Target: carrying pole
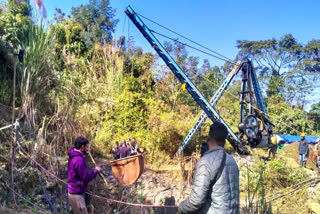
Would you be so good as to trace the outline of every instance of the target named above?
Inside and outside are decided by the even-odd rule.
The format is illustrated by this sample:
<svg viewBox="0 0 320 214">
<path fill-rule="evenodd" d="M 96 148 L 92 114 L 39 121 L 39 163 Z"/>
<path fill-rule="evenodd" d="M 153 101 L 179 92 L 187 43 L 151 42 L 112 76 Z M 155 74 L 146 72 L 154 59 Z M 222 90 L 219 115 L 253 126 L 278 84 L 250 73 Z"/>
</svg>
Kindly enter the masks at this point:
<svg viewBox="0 0 320 214">
<path fill-rule="evenodd" d="M 105 176 L 104 176 L 102 171 L 101 170 L 98 174 L 101 176 L 104 181 L 104 182 L 107 187 L 108 183 L 106 179 Z M 96 163 L 91 154 L 90 152 L 89 155 L 91 159 L 94 164 L 95 166 L 96 164 Z"/>
</svg>

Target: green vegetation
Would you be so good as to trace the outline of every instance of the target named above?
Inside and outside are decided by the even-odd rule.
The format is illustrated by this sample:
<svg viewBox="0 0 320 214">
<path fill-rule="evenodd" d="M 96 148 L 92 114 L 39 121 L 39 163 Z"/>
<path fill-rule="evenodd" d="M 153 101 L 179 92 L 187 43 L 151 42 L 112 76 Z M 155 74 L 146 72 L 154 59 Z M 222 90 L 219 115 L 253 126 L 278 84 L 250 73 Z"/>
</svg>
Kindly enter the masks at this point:
<svg viewBox="0 0 320 214">
<path fill-rule="evenodd" d="M 279 211 L 282 213 L 291 213 L 287 210 L 294 210 L 301 209 L 305 212 L 306 207 L 298 207 L 302 204 L 291 204 L 289 209 L 281 209 L 282 204 L 278 201 L 283 201 L 283 203 L 288 203 L 288 197 L 284 197 L 277 200 L 277 204 L 273 201 L 269 203 L 270 200 L 280 194 L 272 195 L 278 192 L 285 193 L 285 189 L 306 180 L 310 178 L 310 174 L 302 168 L 298 167 L 298 164 L 291 159 L 287 159 L 283 153 L 277 155 L 276 159 L 266 162 L 260 160 L 258 156 L 254 154 L 255 161 L 249 165 L 240 166 L 241 176 L 240 175 L 241 189 L 241 200 L 245 202 L 246 205 L 243 211 L 246 213 L 270 213 Z M 305 191 L 300 191 L 298 194 L 305 197 Z M 295 148 L 294 152 L 297 152 L 297 148 Z"/>
</svg>

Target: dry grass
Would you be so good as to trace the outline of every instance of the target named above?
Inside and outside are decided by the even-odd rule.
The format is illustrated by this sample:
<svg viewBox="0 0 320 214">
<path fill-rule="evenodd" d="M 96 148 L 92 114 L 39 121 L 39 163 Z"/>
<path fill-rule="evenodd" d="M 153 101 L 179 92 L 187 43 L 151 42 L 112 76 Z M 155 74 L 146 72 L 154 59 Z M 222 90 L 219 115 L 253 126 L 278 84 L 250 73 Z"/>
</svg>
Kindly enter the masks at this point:
<svg viewBox="0 0 320 214">
<path fill-rule="evenodd" d="M 277 200 L 273 202 L 272 207 L 272 212 L 275 214 L 284 214 L 303 213 L 308 213 L 308 208 L 306 204 L 306 203 L 308 200 L 308 195 L 306 189 L 302 189 L 302 190 L 295 193 L 296 194 L 289 195 L 283 198 Z"/>
</svg>

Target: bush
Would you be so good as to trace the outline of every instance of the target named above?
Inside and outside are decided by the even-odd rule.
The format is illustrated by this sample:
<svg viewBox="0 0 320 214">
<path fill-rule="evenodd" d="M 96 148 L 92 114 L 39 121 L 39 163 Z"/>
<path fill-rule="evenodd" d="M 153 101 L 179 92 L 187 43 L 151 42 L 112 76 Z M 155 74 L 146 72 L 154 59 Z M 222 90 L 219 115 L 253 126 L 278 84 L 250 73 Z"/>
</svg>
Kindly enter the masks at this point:
<svg viewBox="0 0 320 214">
<path fill-rule="evenodd" d="M 306 171 L 301 168 L 295 168 L 288 165 L 287 161 L 281 158 L 279 159 L 275 159 L 271 161 L 270 161 L 266 164 L 266 168 L 265 175 L 266 185 L 271 188 L 283 188 L 288 187 L 307 179 L 309 176 L 306 172 Z"/>
</svg>

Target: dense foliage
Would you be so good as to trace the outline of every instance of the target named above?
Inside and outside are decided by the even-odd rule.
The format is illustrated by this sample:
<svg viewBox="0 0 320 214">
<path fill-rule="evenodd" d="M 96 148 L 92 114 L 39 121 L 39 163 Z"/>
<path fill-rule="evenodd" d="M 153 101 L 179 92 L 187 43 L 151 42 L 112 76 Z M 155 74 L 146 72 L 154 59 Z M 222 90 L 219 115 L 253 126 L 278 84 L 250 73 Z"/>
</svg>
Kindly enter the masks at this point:
<svg viewBox="0 0 320 214">
<path fill-rule="evenodd" d="M 91 0 L 89 4 L 72 9 L 72 15 L 67 17 L 60 9 L 56 9 L 55 22 L 47 26 L 44 20 L 36 21 L 32 16 L 29 1 L 8 1 L 2 8 L 0 15 L 0 28 L 1 38 L 0 49 L 1 73 L 0 104 L 6 106 L 11 106 L 14 95 L 19 118 L 24 116 L 23 131 L 27 140 L 40 144 L 37 148 L 49 146 L 58 154 L 64 154 L 71 145 L 74 137 L 81 134 L 95 141 L 93 145 L 96 152 L 107 154 L 113 143 L 135 137 L 141 147 L 146 147 L 148 156 L 150 160 L 173 155 L 192 126 L 201 110 L 186 90 L 181 90 L 181 85 L 167 67 L 160 63 L 155 53 L 146 53 L 140 48 L 129 44 L 127 37 L 111 38 L 116 26 L 115 9 L 111 8 L 108 0 Z M 304 110 L 307 95 L 311 92 L 313 82 L 319 75 L 319 41 L 313 40 L 305 45 L 299 43 L 290 33 L 279 40 L 274 39 L 262 41 L 238 41 L 239 53 L 238 57 L 249 56 L 254 57 L 259 76 L 265 92 L 265 98 L 268 105 L 268 113 L 275 125 L 275 133 L 296 134 L 303 131 L 310 135 L 320 134 L 319 117 L 319 104 L 313 105 L 310 114 Z M 185 47 L 178 43 L 165 43 L 166 48 L 196 84 L 205 97 L 209 99 L 220 85 L 230 68 L 228 64 L 221 67 L 210 65 L 208 60 L 201 61 L 196 57 L 189 55 Z M 232 128 L 237 132 L 237 120 L 239 116 L 238 93 L 241 82 L 235 81 L 222 98 L 216 108 Z M 193 151 L 197 143 L 205 141 L 209 120 L 202 130 L 196 135 L 187 151 Z M 20 63 L 15 54 L 22 48 L 25 50 L 24 61 Z M 15 69 L 17 76 L 17 84 L 13 86 L 13 75 Z M 4 125 L 10 121 L 0 121 Z M 16 87 L 16 94 L 11 93 Z"/>
</svg>

